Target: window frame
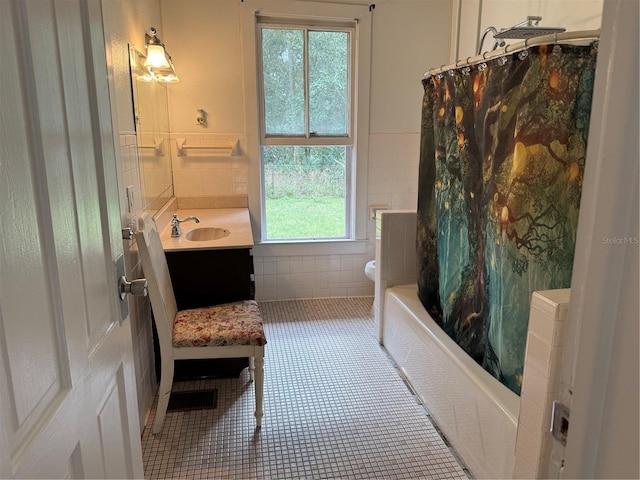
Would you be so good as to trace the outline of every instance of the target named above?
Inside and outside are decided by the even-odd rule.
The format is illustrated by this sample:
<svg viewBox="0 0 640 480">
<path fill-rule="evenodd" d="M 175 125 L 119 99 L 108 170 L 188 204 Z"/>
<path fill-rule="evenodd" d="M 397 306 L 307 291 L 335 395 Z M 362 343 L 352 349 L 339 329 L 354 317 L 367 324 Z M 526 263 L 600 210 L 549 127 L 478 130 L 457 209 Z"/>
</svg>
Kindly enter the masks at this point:
<svg viewBox="0 0 640 480">
<path fill-rule="evenodd" d="M 248 193 L 254 239 L 258 254 L 262 250 L 271 255 L 291 255 L 323 253 L 363 253 L 367 240 L 367 182 L 371 56 L 371 14 L 366 5 L 333 4 L 287 0 L 244 0 L 241 4 L 241 26 L 243 46 L 245 93 L 246 145 L 245 153 L 248 161 L 249 189 Z M 258 22 L 263 23 L 320 25 L 324 27 L 332 25 L 342 27 L 351 25 L 354 29 L 351 40 L 351 48 L 355 49 L 351 74 L 353 78 L 351 94 L 352 104 L 350 121 L 352 142 L 352 166 L 348 187 L 353 197 L 350 206 L 351 239 L 335 239 L 276 241 L 264 240 L 262 229 L 264 218 L 257 212 L 262 212 L 262 168 L 260 154 L 263 128 L 260 124 L 262 116 L 258 90 L 261 82 L 258 70 L 258 56 L 262 54 L 258 47 Z M 344 137 L 312 137 L 317 145 L 343 141 Z M 273 139 L 267 140 L 275 144 L 279 141 Z M 345 243 L 358 245 L 347 247 Z"/>
<path fill-rule="evenodd" d="M 261 242 L 276 242 L 291 241 L 310 242 L 340 240 L 350 240 L 354 238 L 354 227 L 352 219 L 353 203 L 352 189 L 353 191 L 354 125 L 355 90 L 354 79 L 356 48 L 355 36 L 356 34 L 355 21 L 350 24 L 317 22 L 296 21 L 258 17 L 256 23 L 258 91 L 258 99 L 260 127 L 260 176 L 261 182 L 260 201 L 261 225 L 265 226 L 261 231 Z M 303 238 L 267 238 L 267 208 L 264 188 L 265 176 L 264 163 L 262 155 L 263 147 L 291 146 L 312 147 L 335 146 L 345 147 L 345 197 L 344 236 L 338 237 Z M 299 30 L 303 32 L 304 120 L 304 135 L 267 134 L 266 119 L 266 100 L 264 91 L 263 34 L 264 29 L 282 29 Z M 309 60 L 309 33 L 314 31 L 323 32 L 327 31 L 348 33 L 349 62 L 347 83 L 348 89 L 348 118 L 346 135 L 333 135 L 313 134 L 310 129 Z"/>
</svg>

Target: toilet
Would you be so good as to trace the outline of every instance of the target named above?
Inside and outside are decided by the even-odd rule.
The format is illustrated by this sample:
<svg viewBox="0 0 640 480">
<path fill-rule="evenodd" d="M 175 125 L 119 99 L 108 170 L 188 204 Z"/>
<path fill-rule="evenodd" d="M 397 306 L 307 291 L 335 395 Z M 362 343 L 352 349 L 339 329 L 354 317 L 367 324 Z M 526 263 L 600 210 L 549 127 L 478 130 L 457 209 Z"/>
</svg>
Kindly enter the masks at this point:
<svg viewBox="0 0 640 480">
<path fill-rule="evenodd" d="M 365 266 L 365 274 L 367 278 L 371 280 L 374 284 L 375 286 L 375 276 L 376 264 L 375 260 L 370 260 L 372 261 L 367 262 Z M 371 311 L 371 315 L 373 318 L 375 311 L 375 301 L 373 305 L 372 303 Z"/>
<path fill-rule="evenodd" d="M 371 281 L 375 282 L 375 268 L 376 270 L 375 260 L 370 260 L 372 261 L 367 262 L 365 266 L 365 273 L 366 277 L 370 279 Z"/>
</svg>

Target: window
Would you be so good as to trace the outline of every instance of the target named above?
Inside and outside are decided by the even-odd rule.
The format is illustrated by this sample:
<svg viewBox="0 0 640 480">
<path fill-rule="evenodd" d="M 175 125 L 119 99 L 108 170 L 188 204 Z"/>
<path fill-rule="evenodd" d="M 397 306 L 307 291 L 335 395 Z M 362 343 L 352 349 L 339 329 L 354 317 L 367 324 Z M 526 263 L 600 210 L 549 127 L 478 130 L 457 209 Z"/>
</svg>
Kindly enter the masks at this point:
<svg viewBox="0 0 640 480">
<path fill-rule="evenodd" d="M 246 143 L 242 147 L 247 160 L 248 202 L 258 255 L 295 255 L 362 254 L 370 245 L 368 239 L 370 228 L 367 204 L 367 177 L 369 138 L 369 104 L 371 73 L 371 37 L 372 17 L 369 5 L 281 0 L 245 0 L 240 3 L 245 99 Z M 303 237 L 298 233 L 279 233 L 267 225 L 265 195 L 271 187 L 291 188 L 291 168 L 280 168 L 288 173 L 287 183 L 277 183 L 277 171 L 263 168 L 264 161 L 288 162 L 301 168 L 306 165 L 308 171 L 314 163 L 335 164 L 325 177 L 339 177 L 345 197 L 332 196 L 334 204 L 339 203 L 344 210 L 336 209 L 331 210 L 339 220 L 332 220 L 333 225 L 340 225 L 341 231 L 306 232 Z M 281 52 L 274 75 L 283 75 L 282 62 L 291 61 L 292 71 L 287 70 L 287 85 L 300 85 L 297 98 L 290 94 L 291 89 L 281 90 L 279 99 L 266 105 L 264 94 L 263 29 L 270 34 L 277 30 L 286 30 L 286 34 L 303 40 L 299 50 L 292 44 L 288 53 Z M 341 109 L 336 109 L 337 103 L 326 103 L 340 98 L 335 89 L 330 93 L 312 80 L 328 71 L 335 72 L 335 63 L 324 62 L 323 57 L 314 57 L 309 47 L 323 48 L 326 35 L 339 39 L 348 39 L 348 90 L 340 90 L 347 98 Z M 293 217 L 300 207 L 289 207 L 287 214 L 278 214 L 279 221 L 287 220 L 298 226 L 305 222 L 315 226 L 320 225 L 316 210 Z M 310 183 L 326 196 L 327 191 L 318 180 Z M 283 102 L 292 102 L 285 111 L 277 108 Z M 294 120 L 290 125 L 284 121 L 285 115 Z M 330 113 L 331 123 L 323 113 Z M 270 214 L 278 211 L 269 209 Z"/>
<path fill-rule="evenodd" d="M 355 24 L 350 25 L 322 24 L 307 25 L 296 22 L 262 18 L 258 24 L 258 79 L 260 114 L 260 135 L 262 230 L 262 240 L 303 240 L 350 239 L 354 237 L 352 214 L 354 207 L 354 97 Z"/>
</svg>

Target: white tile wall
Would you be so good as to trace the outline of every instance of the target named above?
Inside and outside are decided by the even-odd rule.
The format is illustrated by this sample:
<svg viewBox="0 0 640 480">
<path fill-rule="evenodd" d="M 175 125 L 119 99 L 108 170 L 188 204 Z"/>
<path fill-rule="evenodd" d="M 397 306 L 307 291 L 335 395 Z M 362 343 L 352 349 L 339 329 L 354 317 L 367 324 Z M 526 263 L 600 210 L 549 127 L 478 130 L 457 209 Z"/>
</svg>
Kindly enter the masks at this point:
<svg viewBox="0 0 640 480">
<path fill-rule="evenodd" d="M 173 159 L 174 196 L 179 197 L 185 197 L 242 194 L 247 194 L 248 188 L 248 159 L 242 153 L 243 134 L 179 133 L 172 133 L 170 142 Z M 240 139 L 240 155 L 230 155 L 206 149 L 191 149 L 186 151 L 186 155 L 178 156 L 176 139 L 185 139 L 188 145 L 221 145 L 234 143 Z"/>
<path fill-rule="evenodd" d="M 143 203 L 142 186 L 142 181 L 140 171 L 136 135 L 132 132 L 127 132 L 119 134 L 120 154 L 120 168 L 122 183 L 120 204 L 122 225 L 127 225 L 130 221 L 140 215 L 144 207 Z M 131 211 L 127 210 L 128 202 L 126 192 L 126 187 L 132 187 L 133 197 L 133 207 Z"/>
<path fill-rule="evenodd" d="M 547 478 L 549 470 L 551 453 L 555 442 L 550 432 L 552 401 L 559 398 L 561 361 L 564 339 L 564 333 L 568 309 L 570 289 L 534 292 L 531 304 L 525 359 L 516 445 L 516 461 L 514 469 L 514 478 Z"/>
<path fill-rule="evenodd" d="M 417 279 L 416 264 L 416 243 L 417 213 L 413 210 L 392 210 L 378 212 L 376 220 L 376 245 L 375 249 L 376 267 L 375 295 L 373 308 L 377 329 L 378 339 L 382 343 L 382 331 L 381 320 L 384 310 L 384 293 L 387 288 L 394 285 L 409 284 L 416 283 Z"/>
<path fill-rule="evenodd" d="M 373 246 L 369 246 L 367 254 L 287 256 L 254 256 L 254 263 L 256 286 L 256 299 L 260 301 L 269 300 L 361 296 L 373 296 L 373 283 L 364 276 L 365 263 L 373 257 Z"/>
<path fill-rule="evenodd" d="M 131 324 L 134 362 L 137 383 L 137 394 L 140 424 L 142 431 L 147 416 L 150 412 L 157 386 L 155 375 L 150 305 L 147 298 L 128 296 L 130 320 Z M 124 132 L 119 135 L 119 152 L 120 176 L 122 184 L 120 195 L 121 220 L 123 227 L 135 221 L 144 209 L 136 136 L 134 132 Z M 127 278 L 139 278 L 143 277 L 138 255 L 134 247 L 135 241 L 123 241 Z M 126 187 L 132 187 L 134 203 L 129 211 L 126 191 Z"/>
<path fill-rule="evenodd" d="M 420 133 L 393 134 L 377 133 L 370 135 L 369 147 L 368 190 L 369 204 L 380 204 L 387 205 L 392 209 L 415 209 L 417 205 L 418 175 L 420 144 Z"/>
</svg>

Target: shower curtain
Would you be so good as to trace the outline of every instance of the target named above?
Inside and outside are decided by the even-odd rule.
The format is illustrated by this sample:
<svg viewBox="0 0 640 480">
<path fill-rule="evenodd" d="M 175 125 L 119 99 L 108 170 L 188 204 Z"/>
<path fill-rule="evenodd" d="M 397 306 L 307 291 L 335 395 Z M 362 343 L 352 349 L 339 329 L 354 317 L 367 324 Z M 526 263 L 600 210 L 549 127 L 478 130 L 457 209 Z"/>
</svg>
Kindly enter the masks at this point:
<svg viewBox="0 0 640 480">
<path fill-rule="evenodd" d="M 418 288 L 421 301 L 429 313 L 458 344 L 490 373 L 516 393 L 520 394 L 531 295 L 533 291 L 570 287 L 570 283 L 585 159 L 595 67 L 596 49 L 592 46 L 544 45 L 494 59 L 482 64 L 449 71 L 424 81 L 418 207 Z"/>
</svg>

